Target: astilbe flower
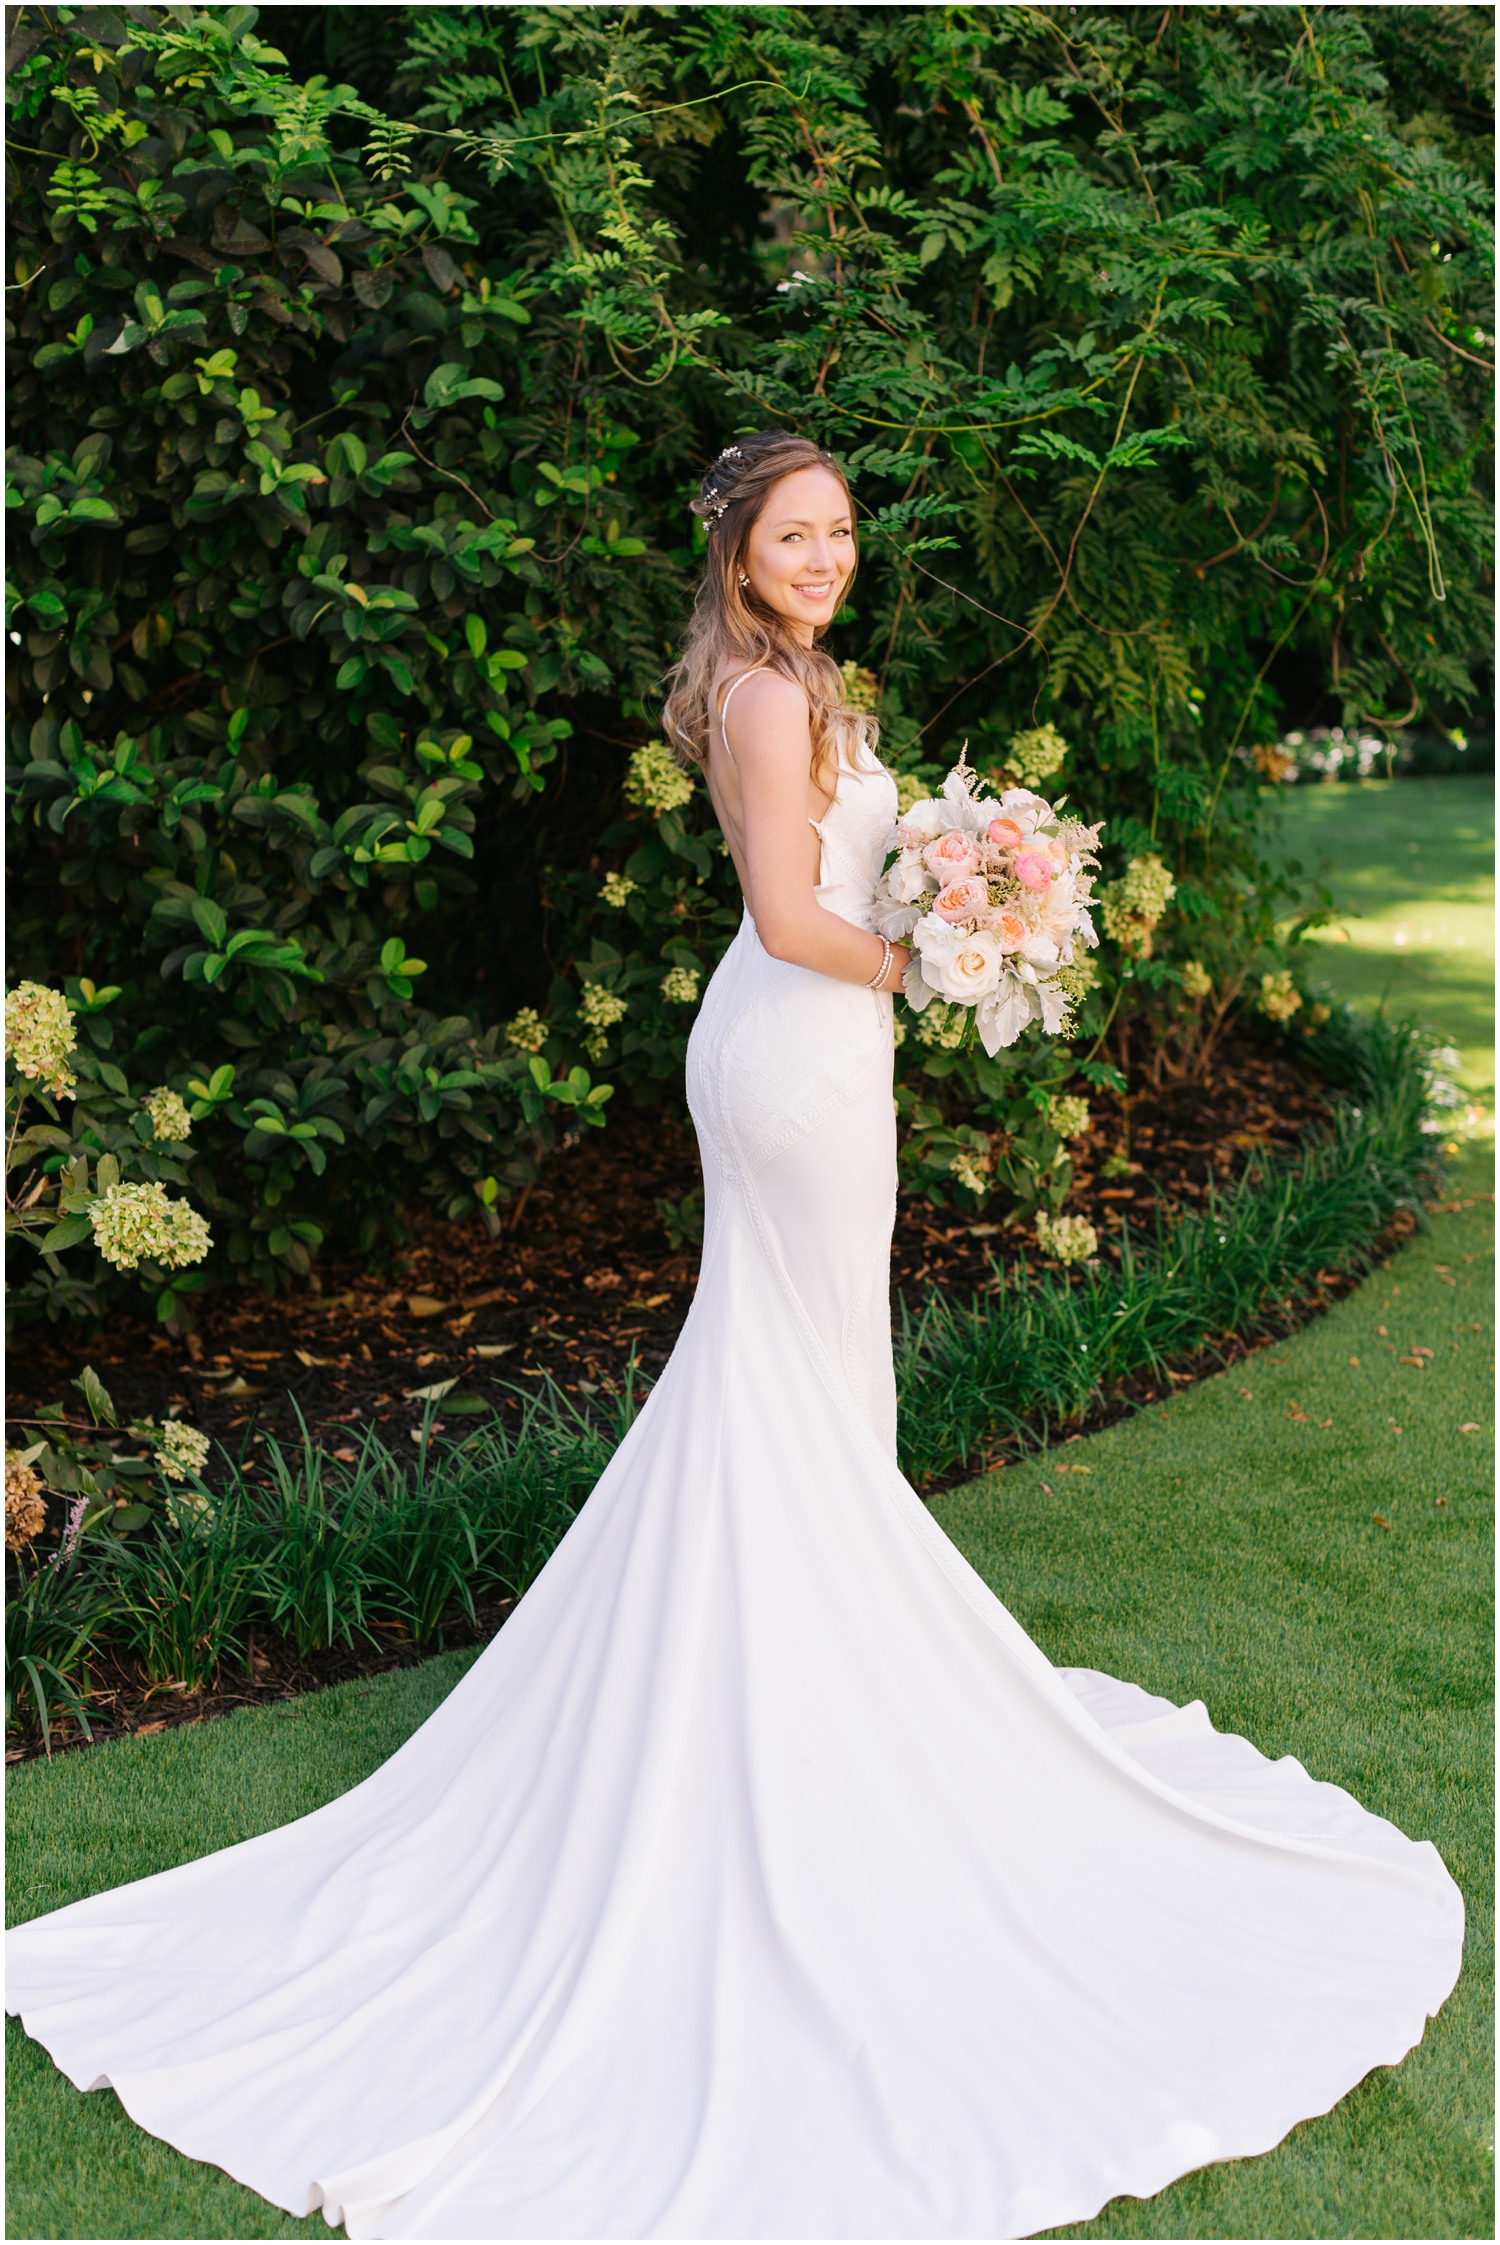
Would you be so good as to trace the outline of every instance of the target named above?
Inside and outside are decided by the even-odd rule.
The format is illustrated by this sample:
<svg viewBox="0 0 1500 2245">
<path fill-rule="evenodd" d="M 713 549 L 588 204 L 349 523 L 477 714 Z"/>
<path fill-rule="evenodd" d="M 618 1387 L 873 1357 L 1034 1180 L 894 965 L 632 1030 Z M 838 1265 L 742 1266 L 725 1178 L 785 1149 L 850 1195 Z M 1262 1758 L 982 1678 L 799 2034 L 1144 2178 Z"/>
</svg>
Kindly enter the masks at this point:
<svg viewBox="0 0 1500 2245">
<path fill-rule="evenodd" d="M 5 1455 L 5 1537 L 7 1549 L 17 1555 L 31 1546 L 45 1524 L 45 1505 L 42 1482 L 22 1450 L 7 1448 Z"/>
<path fill-rule="evenodd" d="M 534 1008 L 524 1007 L 505 1025 L 505 1033 L 508 1043 L 515 1049 L 530 1054 L 538 1054 L 546 1040 L 547 1028 L 540 1015 Z"/>
<path fill-rule="evenodd" d="M 1149 854 L 1131 860 L 1124 876 L 1101 891 L 1099 897 L 1106 933 L 1127 951 L 1149 958 L 1153 934 L 1177 885 L 1158 855 Z"/>
<path fill-rule="evenodd" d="M 1208 995 L 1213 986 L 1212 976 L 1200 961 L 1191 958 L 1182 964 L 1180 971 L 1181 985 L 1186 995 L 1195 1000 Z"/>
<path fill-rule="evenodd" d="M 1005 767 L 1020 785 L 1034 788 L 1041 781 L 1059 770 L 1068 753 L 1068 744 L 1061 733 L 1051 724 L 1020 732 L 1010 738 L 1005 757 Z"/>
<path fill-rule="evenodd" d="M 1260 978 L 1260 993 L 1257 1001 L 1258 1009 L 1277 1022 L 1288 1020 L 1302 1005 L 1302 995 L 1294 988 L 1290 968 L 1263 973 Z"/>
<path fill-rule="evenodd" d="M 109 1187 L 91 1203 L 88 1212 L 99 1252 L 120 1270 L 132 1270 L 144 1259 L 154 1259 L 173 1269 L 201 1260 L 213 1241 L 208 1225 L 185 1201 L 169 1201 L 164 1183 L 119 1182 Z"/>
<path fill-rule="evenodd" d="M 44 1085 L 55 1099 L 70 1096 L 77 1081 L 64 1056 L 76 1046 L 75 1018 L 64 994 L 32 981 L 24 981 L 7 995 L 5 1009 L 5 1035 L 7 1052 L 18 1072 Z"/>
<path fill-rule="evenodd" d="M 159 1086 L 144 1097 L 143 1104 L 150 1117 L 155 1138 L 160 1141 L 180 1141 L 188 1139 L 191 1133 L 191 1118 L 185 1103 L 176 1091 L 166 1086 Z"/>
<path fill-rule="evenodd" d="M 621 871 L 612 871 L 606 875 L 599 892 L 600 901 L 610 907 L 622 907 L 630 895 L 636 891 L 639 885 L 636 881 Z"/>
<path fill-rule="evenodd" d="M 629 802 L 650 810 L 658 817 L 665 812 L 681 808 L 691 801 L 694 791 L 693 780 L 663 741 L 655 738 L 634 751 L 630 758 L 623 792 Z"/>
<path fill-rule="evenodd" d="M 1061 1139 L 1067 1140 L 1083 1134 L 1090 1126 L 1091 1112 L 1087 1099 L 1072 1095 L 1056 1095 L 1049 1099 L 1046 1111 L 1048 1123 Z"/>
<path fill-rule="evenodd" d="M 664 977 L 660 986 L 663 999 L 670 1003 L 695 1003 L 699 995 L 700 973 L 697 968 L 674 966 Z"/>
<path fill-rule="evenodd" d="M 1098 1235 L 1092 1223 L 1080 1216 L 1052 1217 L 1047 1211 L 1039 1211 L 1035 1221 L 1035 1232 L 1040 1247 L 1065 1264 L 1084 1261 L 1097 1251 Z"/>
</svg>

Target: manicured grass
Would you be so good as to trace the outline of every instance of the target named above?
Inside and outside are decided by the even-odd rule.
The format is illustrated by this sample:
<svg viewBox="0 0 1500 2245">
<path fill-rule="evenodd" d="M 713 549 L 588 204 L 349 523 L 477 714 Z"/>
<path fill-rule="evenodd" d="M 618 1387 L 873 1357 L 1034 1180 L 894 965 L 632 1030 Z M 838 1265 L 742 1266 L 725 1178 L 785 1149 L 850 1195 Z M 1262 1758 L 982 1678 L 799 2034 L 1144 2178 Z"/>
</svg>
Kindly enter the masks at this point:
<svg viewBox="0 0 1500 2245">
<path fill-rule="evenodd" d="M 1464 1976 L 1420 2047 L 1397 2071 L 1378 2070 L 1331 2114 L 1305 2123 L 1265 2158 L 1202 2170 L 1150 2201 L 1118 2200 L 1078 2233 L 1114 2237 L 1474 2237 L 1491 2235 L 1489 2100 L 1491 1911 L 1490 1506 L 1493 1202 L 1478 1154 L 1460 1158 L 1452 1209 L 1326 1317 L 1157 1409 L 941 1498 L 936 1515 L 1055 1662 L 1099 1667 L 1180 1699 L 1203 1696 L 1217 1725 L 1241 1731 L 1270 1755 L 1286 1752 L 1439 1848 L 1466 1896 L 1470 1925 Z M 378 1765 L 449 1690 L 474 1654 L 457 1653 L 405 1672 L 187 1729 L 23 1765 L 10 1779 L 8 1872 L 12 1916 L 25 1916 L 281 1823 L 346 1789 Z M 267 2237 L 328 2234 L 320 2216 L 294 2224 L 211 2168 L 189 2162 L 133 2127 L 108 2091 L 80 2097 L 10 2022 L 9 2233 L 31 2237 Z M 1435 1351 L 1422 1370 L 1398 1362 L 1415 1344 Z"/>
<path fill-rule="evenodd" d="M 1099 1667 L 1180 1699 L 1203 1697 L 1215 1722 L 1304 1764 L 1439 1848 L 1467 1899 L 1468 1937 L 1462 1980 L 1417 2050 L 1257 2159 L 1205 2168 L 1148 2201 L 1122 2199 L 1059 2236 L 1214 2238 L 1492 2237 L 1492 1686 L 1493 1176 L 1484 1112 L 1494 1104 L 1488 858 L 1494 799 L 1485 783 L 1443 780 L 1292 790 L 1284 799 L 1284 848 L 1309 862 L 1320 847 L 1339 855 L 1335 894 L 1366 913 L 1318 962 L 1337 994 L 1413 1013 L 1454 1042 L 1477 1113 L 1458 1128 L 1448 1203 L 1422 1234 L 1326 1316 L 1162 1406 L 936 1500 L 934 1513 L 1055 1662 Z M 208 1851 L 300 1815 L 361 1780 L 407 1737 L 477 1656 L 472 1650 L 288 1704 L 20 1767 L 8 1785 L 8 1914 L 14 1919 Z M 321 2216 L 293 2223 L 213 2168 L 187 2161 L 129 2123 L 110 2091 L 81 2097 L 9 2021 L 8 2235 L 31 2237 L 328 2237 Z"/>
<path fill-rule="evenodd" d="M 1494 1026 L 1494 856 L 1495 800 L 1493 775 L 1299 785 L 1281 792 L 1273 860 L 1325 878 L 1340 914 L 1335 924 L 1310 936 L 1315 974 L 1352 1003 L 1384 1000 L 1393 1016 L 1409 1015 L 1448 1039 L 1460 1053 L 1459 1077 L 1477 1105 L 1493 1114 L 1495 1093 Z"/>
</svg>

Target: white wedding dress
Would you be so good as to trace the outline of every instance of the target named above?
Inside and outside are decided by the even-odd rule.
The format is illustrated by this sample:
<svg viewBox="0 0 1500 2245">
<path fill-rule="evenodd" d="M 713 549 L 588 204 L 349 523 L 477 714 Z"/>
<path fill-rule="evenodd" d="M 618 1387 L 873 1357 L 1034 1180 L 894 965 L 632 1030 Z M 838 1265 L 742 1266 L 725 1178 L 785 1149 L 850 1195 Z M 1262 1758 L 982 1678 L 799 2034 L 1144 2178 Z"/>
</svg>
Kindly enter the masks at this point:
<svg viewBox="0 0 1500 2245">
<path fill-rule="evenodd" d="M 410 1741 L 353 1791 L 281 1829 L 47 1914 L 8 1935 L 8 2005 L 81 2090 L 110 2084 L 139 2124 L 299 2217 L 317 2208 L 354 2238 L 1010 2239 L 1090 2217 L 1116 2193 L 1148 2195 L 1203 2163 L 1262 2152 L 1418 2042 L 1460 1971 L 1464 1903 L 1440 1856 L 1288 1756 L 1272 1762 L 1207 1716 L 1090 1669 L 1055 1668 L 937 1526 L 897 1466 L 887 1270 L 896 1185 L 891 998 L 770 957 L 748 913 L 708 985 L 688 1050 L 688 1090 L 707 1182 L 702 1275 L 676 1350 L 589 1500 L 501 1633 Z M 862 746 L 823 825 L 822 904 L 863 925 L 895 805 L 894 783 Z"/>
</svg>

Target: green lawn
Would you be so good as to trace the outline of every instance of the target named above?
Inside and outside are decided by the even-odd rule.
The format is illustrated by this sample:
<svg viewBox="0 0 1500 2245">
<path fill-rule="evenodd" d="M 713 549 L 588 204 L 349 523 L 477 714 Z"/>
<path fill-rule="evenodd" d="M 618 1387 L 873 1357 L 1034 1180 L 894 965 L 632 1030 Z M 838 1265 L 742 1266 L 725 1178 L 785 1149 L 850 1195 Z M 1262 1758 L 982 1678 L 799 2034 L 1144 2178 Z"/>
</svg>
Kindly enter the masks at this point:
<svg viewBox="0 0 1500 2245">
<path fill-rule="evenodd" d="M 1241 1731 L 1270 1756 L 1288 1752 L 1440 1850 L 1467 1898 L 1469 1933 L 1463 1978 L 1419 2048 L 1261 2158 L 1209 2167 L 1148 2201 L 1123 2199 L 1061 2236 L 1211 2238 L 1493 2237 L 1492 2020 L 1492 1723 L 1493 1167 L 1487 838 L 1491 798 L 1477 782 L 1442 781 L 1295 790 L 1285 798 L 1286 849 L 1307 859 L 1313 845 L 1340 852 L 1339 901 L 1363 899 L 1349 944 L 1325 942 L 1327 983 L 1352 998 L 1376 997 L 1423 957 L 1421 930 L 1435 930 L 1411 1004 L 1457 1046 L 1474 1111 L 1456 1130 L 1452 1188 L 1427 1229 L 1357 1292 L 1297 1335 L 1113 1428 L 942 1496 L 935 1514 L 1055 1662 L 1099 1667 L 1181 1700 L 1201 1695 L 1218 1725 Z M 411 1733 L 476 1655 L 461 1652 L 368 1684 L 18 1768 L 8 1786 L 8 1914 L 20 1918 L 284 1822 L 359 1781 Z M 245 2238 L 330 2235 L 320 2216 L 293 2223 L 213 2169 L 187 2161 L 132 2126 L 108 2091 L 82 2098 L 9 2021 L 8 2236 Z M 1422 889 L 1403 861 L 1430 836 L 1445 885 Z M 1379 948 L 1404 911 L 1412 945 Z M 1464 851 L 1465 881 L 1447 881 Z"/>
<path fill-rule="evenodd" d="M 1297 785 L 1278 797 L 1280 833 L 1271 855 L 1280 863 L 1326 879 L 1339 912 L 1338 921 L 1306 939 L 1316 950 L 1315 975 L 1353 1003 L 1385 999 L 1390 1013 L 1410 1015 L 1440 1032 L 1460 1053 L 1460 1077 L 1479 1115 L 1493 1118 L 1495 1091 L 1494 986 L 1494 788 L 1491 776 Z"/>
</svg>

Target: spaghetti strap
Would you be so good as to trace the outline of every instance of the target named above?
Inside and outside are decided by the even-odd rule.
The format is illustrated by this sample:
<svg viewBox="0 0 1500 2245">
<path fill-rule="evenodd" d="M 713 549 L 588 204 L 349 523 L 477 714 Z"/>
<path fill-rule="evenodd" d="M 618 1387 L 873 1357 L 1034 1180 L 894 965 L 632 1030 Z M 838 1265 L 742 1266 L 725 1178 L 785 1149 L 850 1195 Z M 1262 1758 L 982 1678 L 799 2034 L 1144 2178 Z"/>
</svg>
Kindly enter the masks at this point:
<svg viewBox="0 0 1500 2245">
<path fill-rule="evenodd" d="M 730 683 L 723 696 L 718 712 L 722 741 L 731 764 L 735 763 L 732 751 L 728 744 L 726 718 L 729 701 L 737 686 L 747 677 L 756 671 L 773 667 L 765 663 L 751 666 L 737 675 Z"/>
</svg>

